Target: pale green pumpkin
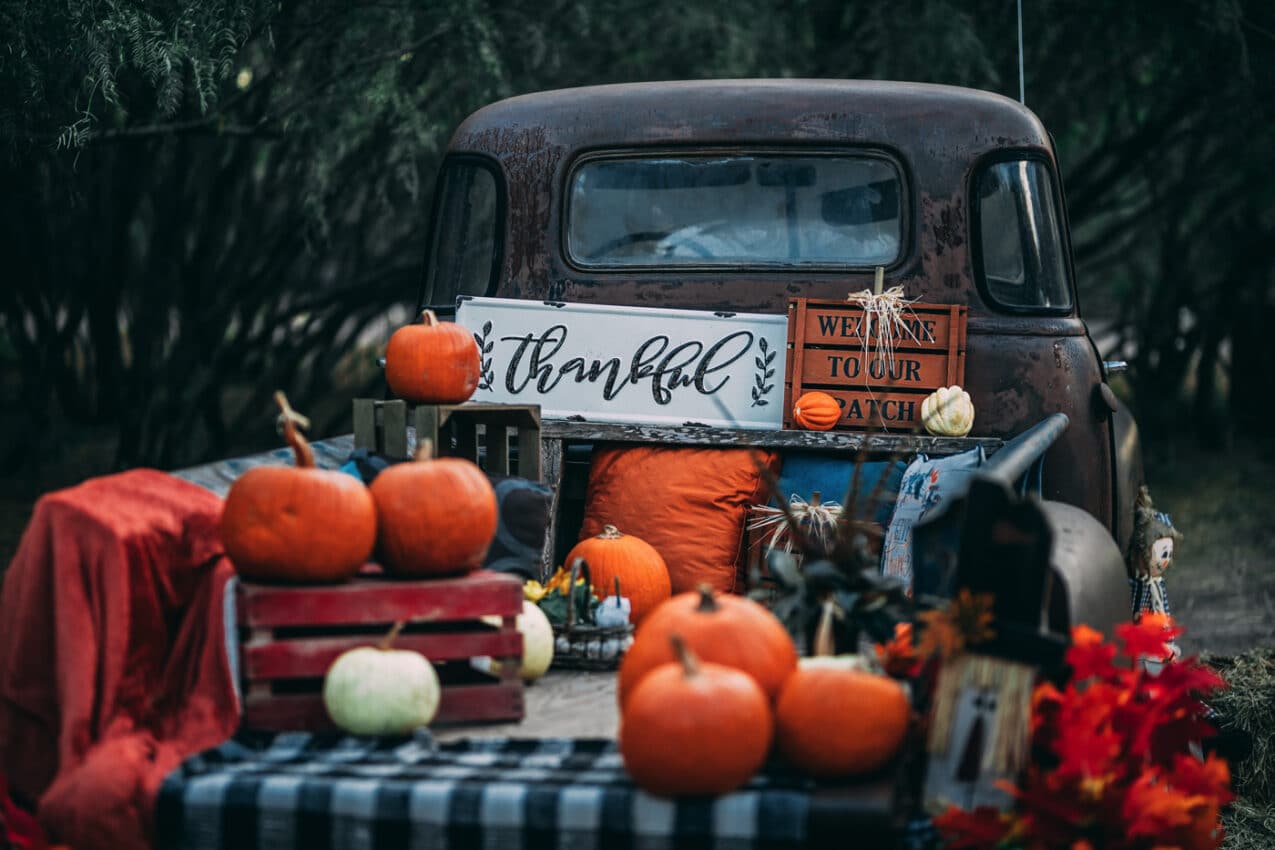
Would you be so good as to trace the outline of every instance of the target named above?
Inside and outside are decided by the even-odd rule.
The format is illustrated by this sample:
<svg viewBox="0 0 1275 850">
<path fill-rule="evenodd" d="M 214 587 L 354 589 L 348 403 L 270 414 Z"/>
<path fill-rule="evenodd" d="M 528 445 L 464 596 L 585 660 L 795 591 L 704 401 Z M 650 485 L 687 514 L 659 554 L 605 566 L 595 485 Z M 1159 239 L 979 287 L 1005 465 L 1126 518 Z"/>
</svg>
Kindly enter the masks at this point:
<svg viewBox="0 0 1275 850">
<path fill-rule="evenodd" d="M 439 680 L 433 667 L 423 655 L 415 651 L 390 649 L 391 644 L 402 624 L 397 624 L 380 646 L 358 648 L 345 652 L 334 661 L 326 674 L 323 692 L 324 704 L 332 721 L 341 729 L 352 734 L 368 736 L 406 734 L 431 722 L 437 713 L 441 692 Z"/>
</svg>

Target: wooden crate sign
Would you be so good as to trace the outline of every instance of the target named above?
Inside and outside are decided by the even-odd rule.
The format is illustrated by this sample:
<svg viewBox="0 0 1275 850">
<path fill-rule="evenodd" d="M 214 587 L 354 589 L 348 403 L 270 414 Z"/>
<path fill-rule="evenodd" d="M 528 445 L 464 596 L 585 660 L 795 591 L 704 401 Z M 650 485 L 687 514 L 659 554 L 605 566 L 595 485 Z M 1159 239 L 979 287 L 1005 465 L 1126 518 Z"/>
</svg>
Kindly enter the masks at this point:
<svg viewBox="0 0 1275 850">
<path fill-rule="evenodd" d="M 376 644 L 395 620 L 409 623 L 394 644 L 398 648 L 421 652 L 433 663 L 442 683 L 440 705 L 434 724 L 522 719 L 523 711 L 522 683 L 515 675 L 523 644 L 514 619 L 522 609 L 522 584 L 511 575 L 479 571 L 461 577 L 410 581 L 388 579 L 374 571 L 344 584 L 324 586 L 289 586 L 239 582 L 236 593 L 240 680 L 243 688 L 243 727 L 266 731 L 319 730 L 332 728 L 322 701 L 322 680 L 332 661 L 349 649 Z M 468 661 L 481 655 L 505 660 L 499 678 L 473 670 Z M 482 622 L 483 616 L 500 617 L 499 627 Z"/>
<path fill-rule="evenodd" d="M 866 352 L 864 346 L 865 312 L 859 305 L 849 302 L 797 298 L 789 303 L 788 350 L 785 373 L 784 426 L 793 429 L 792 408 L 794 401 L 807 391 L 820 390 L 836 398 L 843 411 L 835 429 L 862 431 L 919 428 L 923 398 L 939 387 L 963 384 L 967 313 L 965 306 L 913 304 L 904 317 L 906 329 L 892 335 L 893 357 L 884 359 L 877 355 L 878 326 L 871 327 Z"/>
<path fill-rule="evenodd" d="M 866 359 L 861 347 L 853 349 L 805 349 L 800 382 L 807 387 L 836 387 L 849 385 L 909 389 L 935 388 L 949 385 L 949 359 L 946 353 L 930 353 L 895 351 L 892 360 L 882 360 L 870 349 Z"/>
<path fill-rule="evenodd" d="M 802 322 L 805 346 L 831 346 L 862 345 L 862 331 L 865 323 L 863 310 L 847 302 L 807 301 Z M 895 348 L 948 352 L 955 310 L 959 310 L 962 323 L 964 318 L 964 308 L 941 307 L 937 308 L 917 304 L 912 307 L 913 315 L 904 317 L 908 332 L 895 335 L 894 340 Z M 870 345 L 879 340 L 879 328 L 874 321 L 869 340 Z M 963 324 L 960 332 L 963 337 Z"/>
</svg>

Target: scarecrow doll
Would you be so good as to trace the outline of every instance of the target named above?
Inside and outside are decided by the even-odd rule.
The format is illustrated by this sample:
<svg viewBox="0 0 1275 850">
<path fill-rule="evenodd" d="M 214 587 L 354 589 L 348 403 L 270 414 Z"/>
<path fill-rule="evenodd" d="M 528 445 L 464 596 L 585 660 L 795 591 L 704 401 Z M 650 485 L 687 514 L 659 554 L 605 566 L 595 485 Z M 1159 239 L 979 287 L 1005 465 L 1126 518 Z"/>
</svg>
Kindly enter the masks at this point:
<svg viewBox="0 0 1275 850">
<path fill-rule="evenodd" d="M 1147 612 L 1171 615 L 1164 579 L 1164 575 L 1172 562 L 1176 546 L 1183 540 L 1181 533 L 1176 530 L 1167 514 L 1155 510 L 1147 487 L 1142 485 L 1135 503 L 1134 526 L 1128 556 L 1130 575 L 1132 617 L 1136 623 Z M 1169 653 L 1168 660 L 1179 658 L 1181 653 L 1175 642 L 1167 642 L 1166 649 Z"/>
</svg>

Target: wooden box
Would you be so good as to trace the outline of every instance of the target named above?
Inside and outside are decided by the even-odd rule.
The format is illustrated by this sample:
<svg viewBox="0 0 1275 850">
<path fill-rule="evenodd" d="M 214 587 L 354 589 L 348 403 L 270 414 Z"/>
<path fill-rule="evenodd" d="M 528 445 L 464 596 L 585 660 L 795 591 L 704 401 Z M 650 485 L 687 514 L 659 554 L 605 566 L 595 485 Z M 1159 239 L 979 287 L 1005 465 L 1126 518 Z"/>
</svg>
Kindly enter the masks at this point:
<svg viewBox="0 0 1275 850">
<path fill-rule="evenodd" d="M 922 402 L 935 388 L 964 384 L 967 307 L 959 305 L 912 304 L 904 317 L 910 332 L 893 335 L 893 360 L 878 358 L 876 329 L 874 325 L 865 354 L 863 337 L 864 309 L 854 302 L 797 298 L 789 302 L 788 349 L 785 371 L 784 427 L 793 428 L 792 411 L 794 402 L 807 391 L 818 390 L 835 397 L 843 408 L 836 430 L 912 430 L 920 427 Z"/>
<path fill-rule="evenodd" d="M 394 646 L 419 651 L 433 663 L 442 684 L 441 704 L 434 724 L 521 720 L 524 711 L 522 684 L 516 673 L 522 650 L 522 638 L 514 623 L 523 603 L 521 581 L 509 575 L 481 570 L 461 577 L 426 580 L 391 580 L 379 575 L 375 567 L 344 585 L 290 586 L 239 582 L 236 592 L 239 672 L 243 702 L 242 727 L 267 731 L 331 729 L 322 700 L 322 679 L 331 663 L 345 650 L 378 643 L 398 619 L 408 622 Z M 506 660 L 499 678 L 475 670 L 468 660 L 482 656 Z M 500 616 L 500 627 L 481 622 L 483 616 Z"/>
<path fill-rule="evenodd" d="M 479 463 L 480 435 L 484 448 L 485 462 L 481 464 L 488 472 L 507 475 L 514 474 L 534 481 L 540 478 L 540 406 L 485 403 L 467 403 L 460 405 L 410 405 L 402 400 L 354 399 L 353 404 L 354 448 L 363 448 L 393 457 L 407 457 L 409 453 L 408 426 L 410 421 L 417 438 L 432 439 L 437 455 L 458 456 Z M 510 446 L 511 430 L 517 449 L 517 465 L 513 467 Z"/>
</svg>

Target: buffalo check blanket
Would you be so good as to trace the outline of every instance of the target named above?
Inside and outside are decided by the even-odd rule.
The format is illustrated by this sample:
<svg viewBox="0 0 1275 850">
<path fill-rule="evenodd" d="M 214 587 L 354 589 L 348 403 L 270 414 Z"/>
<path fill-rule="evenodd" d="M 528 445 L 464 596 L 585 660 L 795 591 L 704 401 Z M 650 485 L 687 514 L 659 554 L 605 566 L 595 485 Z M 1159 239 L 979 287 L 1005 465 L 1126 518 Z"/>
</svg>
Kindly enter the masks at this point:
<svg viewBox="0 0 1275 850">
<path fill-rule="evenodd" d="M 190 850 L 327 850 L 449 850 L 453 848 L 606 850 L 684 848 L 790 848 L 853 843 L 860 848 L 917 846 L 918 829 L 908 829 L 896 815 L 894 784 L 888 777 L 858 788 L 822 789 L 803 778 L 770 766 L 740 791 L 716 798 L 666 800 L 643 793 L 630 783 L 613 741 L 580 739 L 472 739 L 438 745 L 423 731 L 408 739 L 369 739 L 300 733 L 244 735 L 188 760 L 162 783 L 156 807 L 156 847 Z"/>
</svg>

